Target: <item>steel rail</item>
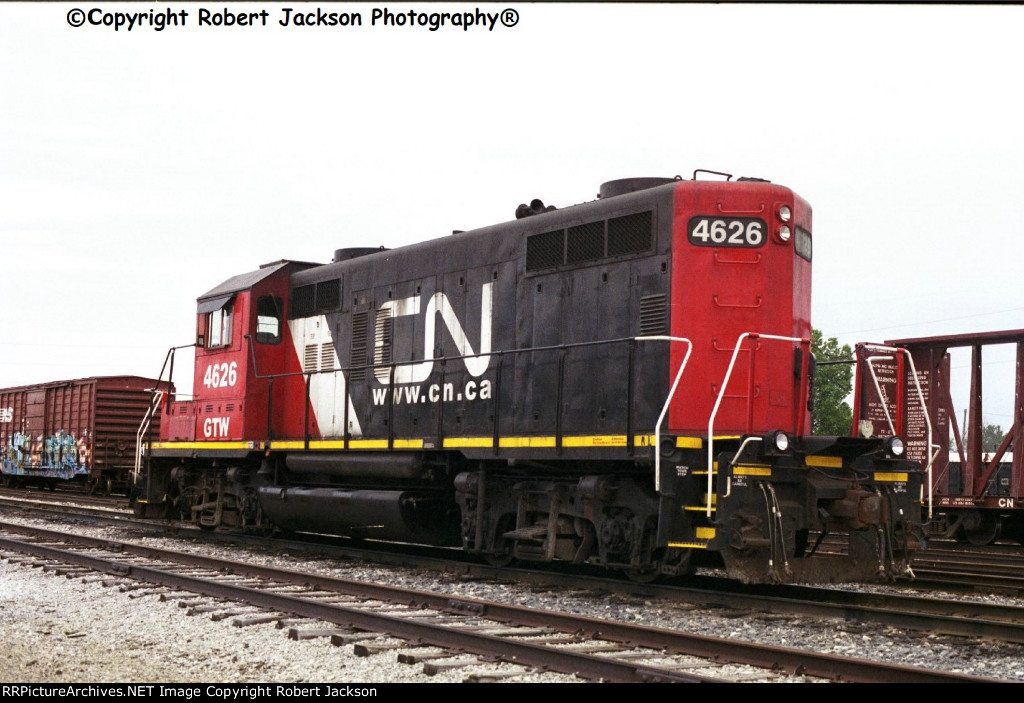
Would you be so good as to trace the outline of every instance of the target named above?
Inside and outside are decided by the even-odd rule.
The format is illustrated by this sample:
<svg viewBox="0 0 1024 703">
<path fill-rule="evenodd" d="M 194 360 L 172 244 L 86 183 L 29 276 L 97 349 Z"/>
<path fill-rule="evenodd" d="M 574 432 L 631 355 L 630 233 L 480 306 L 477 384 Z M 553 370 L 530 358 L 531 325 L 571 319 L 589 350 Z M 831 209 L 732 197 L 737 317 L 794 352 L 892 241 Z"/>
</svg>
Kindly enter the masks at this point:
<svg viewBox="0 0 1024 703">
<path fill-rule="evenodd" d="M 37 533 L 50 540 L 69 540 L 78 544 L 153 559 L 173 559 L 176 563 L 229 572 L 234 574 L 303 584 L 322 590 L 436 609 L 445 613 L 470 614 L 503 622 L 583 634 L 598 639 L 711 659 L 715 663 L 743 664 L 840 681 L 921 683 L 994 682 L 1002 680 L 817 653 L 810 651 L 751 643 L 488 602 L 480 600 L 315 575 L 189 554 L 185 555 L 147 547 L 14 525 L 0 526 L 21 533 Z M 234 600 L 269 609 L 356 628 L 380 632 L 424 644 L 460 649 L 525 665 L 581 675 L 587 678 L 621 682 L 722 681 L 573 652 L 446 628 L 346 607 L 306 600 L 299 597 L 218 583 L 144 566 L 1 537 L 0 546 L 97 570 L 223 599 Z"/>
</svg>

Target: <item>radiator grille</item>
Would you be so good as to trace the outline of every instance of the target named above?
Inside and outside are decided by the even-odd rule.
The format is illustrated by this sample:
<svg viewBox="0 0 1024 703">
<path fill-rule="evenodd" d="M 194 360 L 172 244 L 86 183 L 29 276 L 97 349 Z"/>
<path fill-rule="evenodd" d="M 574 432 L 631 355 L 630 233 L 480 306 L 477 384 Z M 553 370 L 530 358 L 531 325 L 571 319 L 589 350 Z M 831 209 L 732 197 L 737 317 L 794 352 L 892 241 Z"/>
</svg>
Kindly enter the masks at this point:
<svg viewBox="0 0 1024 703">
<path fill-rule="evenodd" d="M 295 288 L 291 294 L 291 318 L 296 318 L 305 317 L 313 314 L 315 307 L 315 284 L 311 284 Z"/>
<path fill-rule="evenodd" d="M 608 223 L 608 255 L 613 256 L 650 250 L 652 243 L 652 213 L 649 211 L 610 219 Z"/>
<path fill-rule="evenodd" d="M 580 263 L 597 260 L 604 257 L 604 222 L 595 222 L 569 228 L 568 232 L 567 263 Z"/>
<path fill-rule="evenodd" d="M 564 263 L 564 230 L 557 230 L 527 237 L 527 253 L 526 270 L 531 271 L 558 266 Z"/>
</svg>

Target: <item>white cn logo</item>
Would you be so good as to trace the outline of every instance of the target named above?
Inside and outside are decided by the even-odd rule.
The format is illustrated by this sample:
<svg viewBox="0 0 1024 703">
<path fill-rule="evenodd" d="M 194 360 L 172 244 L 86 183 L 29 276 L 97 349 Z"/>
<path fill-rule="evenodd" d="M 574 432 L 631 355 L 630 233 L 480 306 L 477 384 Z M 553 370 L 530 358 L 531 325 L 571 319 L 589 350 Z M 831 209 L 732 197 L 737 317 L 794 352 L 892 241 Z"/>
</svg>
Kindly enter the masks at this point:
<svg viewBox="0 0 1024 703">
<path fill-rule="evenodd" d="M 439 292 L 431 296 L 426 306 L 424 326 L 424 362 L 395 366 L 393 379 L 396 384 L 421 383 L 429 378 L 432 371 L 436 332 L 436 319 L 438 315 L 451 336 L 469 373 L 474 377 L 479 377 L 486 371 L 490 363 L 492 315 L 492 283 L 485 283 L 481 289 L 481 318 L 479 351 L 474 350 L 446 295 Z M 375 340 L 374 364 L 383 364 L 384 348 L 389 342 L 381 332 L 382 321 L 392 320 L 397 317 L 421 314 L 421 295 L 387 302 L 380 306 L 377 316 L 378 333 Z M 376 368 L 375 375 L 380 384 L 389 385 L 393 371 L 388 367 Z"/>
</svg>

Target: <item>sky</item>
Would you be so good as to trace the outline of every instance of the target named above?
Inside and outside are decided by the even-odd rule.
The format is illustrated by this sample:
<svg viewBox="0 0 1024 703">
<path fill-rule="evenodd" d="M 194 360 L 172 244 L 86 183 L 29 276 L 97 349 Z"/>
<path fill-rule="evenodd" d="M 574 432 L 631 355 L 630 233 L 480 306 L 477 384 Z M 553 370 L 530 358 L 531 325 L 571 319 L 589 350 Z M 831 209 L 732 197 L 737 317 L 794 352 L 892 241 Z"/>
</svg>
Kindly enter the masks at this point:
<svg viewBox="0 0 1024 703">
<path fill-rule="evenodd" d="M 193 342 L 196 297 L 232 276 L 284 258 L 329 263 L 335 249 L 350 246 L 398 246 L 514 219 L 515 206 L 535 198 L 560 206 L 591 201 L 604 181 L 635 176 L 684 176 L 700 168 L 766 178 L 794 189 L 813 206 L 815 235 L 812 324 L 844 344 L 907 337 L 1024 328 L 1024 302 L 1018 298 L 1024 208 L 1024 137 L 1021 130 L 1024 7 L 997 5 L 410 3 L 0 2 L 0 387 L 97 375 L 157 375 L 169 347 Z M 1012 419 L 1013 350 L 997 349 L 986 356 L 986 420 L 1007 427 Z M 281 26 L 285 7 L 305 13 L 360 14 L 361 26 Z M 459 13 L 461 23 L 430 29 L 430 14 Z M 241 25 L 236 18 L 265 10 L 267 24 Z M 460 14 L 479 11 L 493 18 L 465 27 Z M 153 24 L 170 14 L 180 21 L 159 31 Z M 391 24 L 372 18 L 387 8 Z M 237 20 L 225 27 L 225 7 Z"/>
</svg>

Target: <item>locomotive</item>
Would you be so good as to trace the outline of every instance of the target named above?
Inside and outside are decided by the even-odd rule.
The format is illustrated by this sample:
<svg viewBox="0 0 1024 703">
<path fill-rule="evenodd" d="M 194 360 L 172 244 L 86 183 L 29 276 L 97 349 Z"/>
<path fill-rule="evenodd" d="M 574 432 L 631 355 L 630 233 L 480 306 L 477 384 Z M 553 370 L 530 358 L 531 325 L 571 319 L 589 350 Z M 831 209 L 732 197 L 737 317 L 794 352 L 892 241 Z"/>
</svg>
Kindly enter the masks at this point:
<svg viewBox="0 0 1024 703">
<path fill-rule="evenodd" d="M 907 460 L 901 438 L 809 436 L 814 360 L 810 351 L 812 216 L 809 204 L 790 189 L 768 181 L 699 170 L 690 178 L 633 178 L 606 182 L 594 201 L 557 209 L 538 200 L 517 207 L 515 220 L 395 248 L 339 248 L 329 264 L 282 260 L 230 278 L 197 298 L 193 398 L 159 391 L 159 431 L 150 430 L 134 476 L 133 505 L 139 516 L 174 516 L 206 528 L 281 529 L 461 548 L 492 563 L 561 561 L 607 567 L 640 581 L 690 573 L 700 554 L 715 557 L 730 577 L 753 583 L 891 579 L 909 573 L 909 560 L 923 544 L 921 465 Z M 837 553 L 823 554 L 818 545 L 830 533 L 844 540 Z M 174 348 L 164 366 L 173 370 Z"/>
</svg>

